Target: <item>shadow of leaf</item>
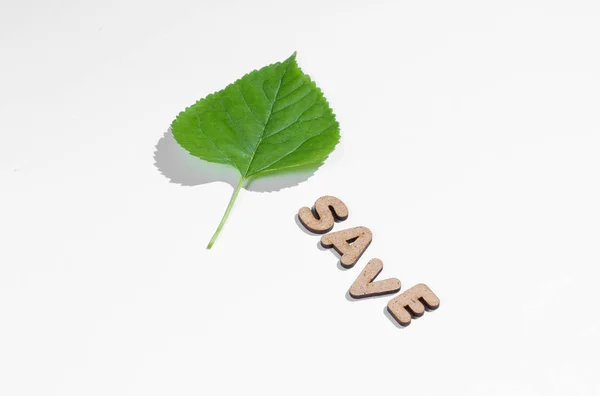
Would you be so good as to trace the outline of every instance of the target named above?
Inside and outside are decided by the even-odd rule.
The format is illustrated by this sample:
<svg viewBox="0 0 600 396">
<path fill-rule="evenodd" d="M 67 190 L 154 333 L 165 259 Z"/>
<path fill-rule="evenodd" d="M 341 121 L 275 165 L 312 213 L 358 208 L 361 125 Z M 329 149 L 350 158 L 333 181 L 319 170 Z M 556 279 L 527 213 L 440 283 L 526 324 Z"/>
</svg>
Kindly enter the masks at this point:
<svg viewBox="0 0 600 396">
<path fill-rule="evenodd" d="M 220 181 L 224 182 L 235 188 L 239 180 L 239 172 L 229 165 L 219 164 L 208 162 L 191 155 L 176 142 L 169 128 L 158 141 L 154 155 L 155 165 L 159 171 L 173 183 L 185 186 L 195 186 Z M 258 192 L 273 192 L 300 184 L 312 176 L 319 166 L 304 170 L 291 173 L 269 175 L 252 181 L 246 186 L 246 190 Z"/>
</svg>

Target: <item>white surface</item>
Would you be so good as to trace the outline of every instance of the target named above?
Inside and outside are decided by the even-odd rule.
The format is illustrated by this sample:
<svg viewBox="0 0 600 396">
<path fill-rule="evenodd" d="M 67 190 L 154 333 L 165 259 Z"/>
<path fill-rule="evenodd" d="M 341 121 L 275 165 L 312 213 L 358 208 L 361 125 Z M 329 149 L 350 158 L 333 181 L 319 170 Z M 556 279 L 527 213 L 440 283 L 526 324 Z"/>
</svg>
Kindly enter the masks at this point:
<svg viewBox="0 0 600 396">
<path fill-rule="evenodd" d="M 168 1 L 55 2 L 3 0 L 0 4 L 0 98 L 2 143 L 0 153 L 0 395 L 378 395 L 600 395 L 600 320 L 597 312 L 600 222 L 600 115 L 600 4 L 596 1 L 424 1 L 248 2 Z M 171 183 L 153 166 L 155 146 L 179 111 L 251 70 L 288 57 L 296 49 L 301 67 L 315 78 L 337 114 L 344 140 L 318 174 L 299 186 L 274 193 L 243 192 L 214 250 L 204 250 L 233 190 L 225 182 L 186 187 Z M 350 218 L 335 229 L 365 224 L 375 233 L 372 245 L 354 270 L 339 271 L 334 254 L 316 248 L 318 237 L 305 235 L 293 221 L 296 210 L 326 193 L 341 197 L 351 209 Z M 385 262 L 383 275 L 400 277 L 404 289 L 424 281 L 441 297 L 441 307 L 404 329 L 397 329 L 383 313 L 388 297 L 351 303 L 343 296 L 367 260 L 377 256 Z"/>
</svg>

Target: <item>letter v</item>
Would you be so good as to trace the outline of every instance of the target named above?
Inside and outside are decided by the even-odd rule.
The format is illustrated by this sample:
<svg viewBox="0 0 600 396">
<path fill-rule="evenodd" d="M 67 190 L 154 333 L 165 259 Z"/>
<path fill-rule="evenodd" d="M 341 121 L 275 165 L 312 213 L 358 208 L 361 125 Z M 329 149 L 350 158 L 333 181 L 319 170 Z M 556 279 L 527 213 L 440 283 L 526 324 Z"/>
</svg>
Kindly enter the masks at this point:
<svg viewBox="0 0 600 396">
<path fill-rule="evenodd" d="M 399 279 L 395 278 L 390 278 L 383 280 L 373 282 L 376 277 L 380 274 L 383 268 L 383 262 L 379 259 L 376 258 L 369 261 L 350 288 L 349 293 L 352 297 L 357 299 L 366 297 L 384 295 L 398 292 L 401 288 L 401 283 Z"/>
</svg>

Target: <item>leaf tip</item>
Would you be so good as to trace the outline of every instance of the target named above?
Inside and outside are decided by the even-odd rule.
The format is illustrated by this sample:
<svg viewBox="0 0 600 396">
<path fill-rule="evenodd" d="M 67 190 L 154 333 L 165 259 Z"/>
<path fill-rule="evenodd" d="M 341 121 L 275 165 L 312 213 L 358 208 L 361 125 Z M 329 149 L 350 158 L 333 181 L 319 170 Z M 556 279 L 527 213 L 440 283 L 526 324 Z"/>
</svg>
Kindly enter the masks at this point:
<svg viewBox="0 0 600 396">
<path fill-rule="evenodd" d="M 291 56 L 288 57 L 288 59 L 286 59 L 286 62 L 295 60 L 296 59 L 297 51 L 294 51 Z"/>
</svg>

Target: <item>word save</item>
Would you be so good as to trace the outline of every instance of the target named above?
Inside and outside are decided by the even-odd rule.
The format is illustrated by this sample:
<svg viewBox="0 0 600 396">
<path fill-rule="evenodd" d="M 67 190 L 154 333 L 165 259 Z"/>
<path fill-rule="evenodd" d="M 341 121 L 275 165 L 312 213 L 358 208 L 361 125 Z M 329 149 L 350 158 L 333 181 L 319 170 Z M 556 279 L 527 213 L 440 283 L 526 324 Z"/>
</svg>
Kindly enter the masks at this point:
<svg viewBox="0 0 600 396">
<path fill-rule="evenodd" d="M 298 212 L 298 218 L 301 224 L 309 231 L 316 234 L 324 234 L 321 239 L 321 245 L 326 248 L 332 248 L 339 253 L 341 266 L 349 269 L 355 265 L 372 241 L 372 233 L 367 227 L 361 226 L 331 233 L 334 223 L 346 220 L 348 216 L 348 207 L 339 199 L 332 196 L 324 196 L 316 200 L 314 208 L 303 207 Z M 426 284 L 417 284 L 389 301 L 386 309 L 401 326 L 407 326 L 411 323 L 411 319 L 422 316 L 426 310 L 435 310 L 440 306 L 440 300 Z M 380 259 L 374 258 L 369 261 L 349 289 L 350 296 L 356 299 L 397 293 L 401 288 L 401 283 L 399 279 L 393 278 L 375 281 L 375 279 L 383 269 L 383 263 Z"/>
</svg>

